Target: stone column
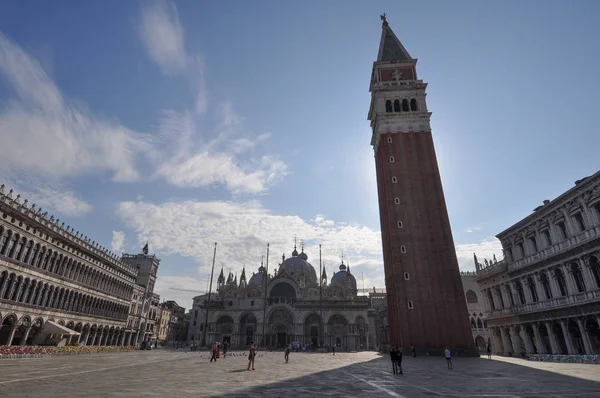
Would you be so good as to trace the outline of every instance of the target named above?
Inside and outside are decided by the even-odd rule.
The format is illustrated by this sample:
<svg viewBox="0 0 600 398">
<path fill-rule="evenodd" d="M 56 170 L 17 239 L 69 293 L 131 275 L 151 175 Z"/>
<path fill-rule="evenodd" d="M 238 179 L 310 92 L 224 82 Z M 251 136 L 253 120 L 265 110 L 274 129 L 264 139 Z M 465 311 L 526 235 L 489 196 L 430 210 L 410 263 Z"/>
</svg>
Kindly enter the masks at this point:
<svg viewBox="0 0 600 398">
<path fill-rule="evenodd" d="M 497 354 L 501 354 L 503 353 L 502 348 L 503 346 L 502 341 L 500 337 L 498 337 L 497 331 L 499 331 L 498 328 L 492 328 L 494 329 L 490 329 L 490 331 L 492 338 L 492 343 L 493 347 L 492 348 L 493 352 Z"/>
<path fill-rule="evenodd" d="M 500 285 L 500 292 L 503 298 L 503 300 L 505 304 L 505 308 L 511 308 L 512 306 L 512 304 L 510 298 L 507 293 L 505 284 L 501 284 L 503 285 Z"/>
<path fill-rule="evenodd" d="M 526 303 L 534 303 L 533 298 L 530 292 L 527 279 L 525 278 L 521 278 L 520 280 L 524 293 Z"/>
<path fill-rule="evenodd" d="M 23 281 L 19 286 L 16 292 L 16 294 L 14 300 L 15 301 L 20 302 L 20 297 L 23 292 L 23 290 L 32 282 L 28 281 Z"/>
<path fill-rule="evenodd" d="M 9 279 L 9 275 L 7 273 L 7 277 L 4 281 L 3 279 L 1 286 L 0 284 L 0 299 L 3 298 L 4 293 L 7 288 Z"/>
<path fill-rule="evenodd" d="M 534 333 L 534 337 L 536 342 L 537 350 L 538 348 L 538 353 L 542 354 L 546 354 L 547 353 L 545 345 L 542 337 L 539 331 L 539 326 L 537 323 L 533 323 L 532 326 Z"/>
<path fill-rule="evenodd" d="M 517 326 L 514 325 L 510 326 L 510 333 L 512 344 L 513 349 L 515 354 L 515 356 L 520 356 L 523 351 L 523 349 L 517 330 L 516 332 L 516 327 Z"/>
<path fill-rule="evenodd" d="M 561 271 L 562 269 L 564 275 L 568 293 L 566 294 L 574 294 L 578 292 L 573 280 L 573 276 L 570 270 L 570 267 L 566 264 L 561 264 Z"/>
<path fill-rule="evenodd" d="M 545 293 L 540 281 L 539 277 L 539 273 L 536 273 L 532 278 L 532 279 L 534 283 L 534 287 L 537 294 L 538 300 L 539 301 L 544 301 L 548 299 L 545 295 Z"/>
<path fill-rule="evenodd" d="M 10 347 L 12 345 L 12 341 L 14 337 L 14 335 L 17 329 L 17 327 L 16 322 L 11 328 L 6 345 Z"/>
<path fill-rule="evenodd" d="M 509 337 L 504 327 L 500 327 L 501 336 L 503 344 L 503 348 L 504 352 L 502 352 L 506 355 L 509 355 L 512 351 L 512 345 L 510 341 Z"/>
<path fill-rule="evenodd" d="M 573 347 L 573 346 L 570 333 L 568 329 L 567 324 L 564 320 L 561 320 L 560 323 L 561 327 L 564 337 L 567 348 L 567 351 L 569 355 L 574 355 L 575 351 Z"/>
<path fill-rule="evenodd" d="M 119 340 L 120 340 L 119 343 L 120 346 L 124 346 L 124 343 L 126 334 L 125 332 L 121 332 L 121 336 Z"/>
<path fill-rule="evenodd" d="M 592 290 L 595 288 L 600 288 L 600 286 L 596 286 L 593 275 L 592 276 L 592 271 L 591 269 L 581 257 L 578 261 L 579 265 L 580 263 L 581 270 L 585 284 L 586 288 L 586 290 Z"/>
<path fill-rule="evenodd" d="M 28 327 L 25 332 L 23 338 L 21 340 L 20 345 L 25 347 L 28 336 L 31 330 L 31 327 Z"/>
<path fill-rule="evenodd" d="M 525 352 L 528 354 L 533 354 L 535 353 L 534 346 L 531 340 L 531 338 L 528 334 L 526 328 L 526 324 L 521 324 L 519 328 L 520 329 L 519 334 L 525 345 Z"/>
<path fill-rule="evenodd" d="M 584 345 L 585 350 L 585 354 L 590 355 L 594 354 L 593 350 L 592 345 L 589 339 L 589 336 L 585 327 L 583 320 L 578 318 L 576 321 L 578 325 L 582 338 Z"/>
<path fill-rule="evenodd" d="M 497 309 L 502 309 L 506 308 L 504 304 L 503 306 L 503 301 L 498 293 L 498 291 L 496 287 L 493 287 L 489 289 L 491 289 L 492 295 L 493 298 Z"/>
<path fill-rule="evenodd" d="M 556 337 L 552 328 L 552 326 L 551 322 L 546 322 L 545 324 L 547 329 L 550 341 L 551 347 L 552 352 L 550 353 L 553 354 L 558 355 L 562 353 L 559 345 L 557 341 L 556 342 Z"/>
</svg>

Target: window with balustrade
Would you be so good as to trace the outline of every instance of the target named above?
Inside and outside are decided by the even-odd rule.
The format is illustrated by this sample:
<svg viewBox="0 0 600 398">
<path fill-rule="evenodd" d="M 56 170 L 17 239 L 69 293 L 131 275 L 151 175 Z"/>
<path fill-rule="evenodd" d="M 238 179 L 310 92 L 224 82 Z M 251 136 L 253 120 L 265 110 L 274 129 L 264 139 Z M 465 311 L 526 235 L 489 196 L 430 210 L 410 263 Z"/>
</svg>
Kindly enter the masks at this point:
<svg viewBox="0 0 600 398">
<path fill-rule="evenodd" d="M 559 221 L 561 222 L 556 223 L 556 227 L 557 227 L 560 234 L 560 238 L 562 239 L 566 239 L 568 236 L 568 235 L 564 221 Z"/>
<path fill-rule="evenodd" d="M 560 295 L 562 296 L 566 296 L 567 294 L 566 282 L 562 270 L 558 268 L 557 267 L 554 271 L 554 278 L 556 279 L 558 287 L 559 287 Z"/>
<path fill-rule="evenodd" d="M 547 274 L 544 272 L 540 274 L 540 282 L 542 286 L 545 295 L 545 299 L 550 299 L 552 298 L 552 294 Z"/>
<path fill-rule="evenodd" d="M 582 292 L 586 290 L 582 272 L 581 273 L 581 269 L 578 264 L 574 263 L 572 264 L 571 265 L 571 273 L 572 273 L 576 288 L 578 292 Z"/>
<path fill-rule="evenodd" d="M 532 297 L 532 301 L 535 302 L 539 301 L 536 289 L 535 283 L 532 277 L 531 276 L 527 278 L 527 283 L 531 297 Z"/>
</svg>

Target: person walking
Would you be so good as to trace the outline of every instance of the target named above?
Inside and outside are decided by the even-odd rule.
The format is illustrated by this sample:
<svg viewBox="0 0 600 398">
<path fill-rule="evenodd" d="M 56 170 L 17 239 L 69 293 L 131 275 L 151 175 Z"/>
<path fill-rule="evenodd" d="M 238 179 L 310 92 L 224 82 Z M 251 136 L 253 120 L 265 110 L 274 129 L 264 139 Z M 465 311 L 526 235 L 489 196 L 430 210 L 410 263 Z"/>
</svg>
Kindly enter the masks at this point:
<svg viewBox="0 0 600 398">
<path fill-rule="evenodd" d="M 413 359 L 414 358 L 416 358 L 416 350 L 414 346 L 411 346 L 411 351 Z"/>
<path fill-rule="evenodd" d="M 402 367 L 402 363 L 403 355 L 401 349 L 400 350 L 398 346 L 396 346 L 396 365 L 398 373 L 398 374 L 403 375 Z"/>
<path fill-rule="evenodd" d="M 395 348 L 393 346 L 390 351 L 390 357 L 392 364 L 393 373 L 394 375 L 397 374 L 397 352 Z"/>
<path fill-rule="evenodd" d="M 212 346 L 212 354 L 210 360 L 210 362 L 217 361 L 217 357 L 218 347 L 216 341 Z"/>
<path fill-rule="evenodd" d="M 334 357 L 335 355 L 335 345 L 336 344 L 332 345 L 332 351 Z"/>
<path fill-rule="evenodd" d="M 447 365 L 449 370 L 452 370 L 452 363 L 451 356 L 451 352 L 448 347 L 447 345 L 445 348 L 444 354 L 445 352 L 445 357 L 447 361 Z"/>
<path fill-rule="evenodd" d="M 487 347 L 487 355 L 489 360 L 491 360 L 491 347 L 489 344 Z"/>
<path fill-rule="evenodd" d="M 248 359 L 249 361 L 247 370 L 249 371 L 251 370 L 255 370 L 254 364 L 254 360 L 256 355 L 256 347 L 253 341 L 252 341 L 250 346 Z"/>
<path fill-rule="evenodd" d="M 288 363 L 289 359 L 289 355 L 291 351 L 291 344 L 287 346 L 286 347 L 284 357 L 285 358 L 285 362 Z"/>
</svg>

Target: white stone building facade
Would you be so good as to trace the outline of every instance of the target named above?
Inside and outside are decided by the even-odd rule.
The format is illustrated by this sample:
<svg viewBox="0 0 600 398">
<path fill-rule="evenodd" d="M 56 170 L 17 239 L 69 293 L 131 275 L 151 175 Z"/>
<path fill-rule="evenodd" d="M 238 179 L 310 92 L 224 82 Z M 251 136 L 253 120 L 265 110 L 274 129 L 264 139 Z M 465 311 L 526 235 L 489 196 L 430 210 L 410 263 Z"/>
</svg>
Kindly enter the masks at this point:
<svg viewBox="0 0 600 398">
<path fill-rule="evenodd" d="M 24 344 L 42 344 L 49 334 L 44 331 L 52 330 L 52 335 L 66 332 L 71 342 L 93 345 L 122 344 L 127 336 L 125 327 L 132 293 L 136 278 L 136 270 L 121 262 L 117 256 L 104 249 L 68 226 L 22 199 L 11 191 L 4 195 L 2 186 L 0 190 L 0 345 Z"/>
<path fill-rule="evenodd" d="M 470 326 L 476 349 L 480 352 L 485 352 L 489 344 L 491 347 L 491 341 L 487 327 L 486 316 L 486 310 L 483 295 L 476 280 L 477 274 L 474 272 L 461 272 L 461 279 L 467 305 Z"/>
<path fill-rule="evenodd" d="M 33 345 L 65 343 L 77 343 L 87 345 L 135 345 L 146 339 L 151 339 L 159 296 L 148 290 L 156 276 L 158 261 L 155 257 L 147 255 L 147 245 L 142 256 L 153 259 L 149 263 L 156 266 L 140 278 L 138 269 L 117 256 L 63 222 L 10 191 L 5 193 L 3 184 L 0 188 L 0 345 Z"/>
<path fill-rule="evenodd" d="M 575 182 L 575 186 L 552 201 L 546 200 L 528 216 L 496 236 L 501 242 L 505 258 L 501 261 L 477 265 L 477 281 L 483 293 L 493 349 L 495 353 L 509 355 L 520 355 L 524 353 L 573 354 L 600 354 L 600 171 L 591 176 Z"/>
<path fill-rule="evenodd" d="M 216 341 L 229 343 L 232 348 L 246 348 L 252 341 L 261 346 L 279 349 L 294 342 L 314 349 L 336 347 L 341 350 L 375 349 L 375 334 L 371 335 L 373 316 L 368 317 L 369 297 L 357 295 L 356 281 L 349 268 L 343 261 L 329 283 L 324 269 L 319 280 L 318 273 L 308 261 L 308 257 L 304 251 L 298 253 L 295 247 L 292 256 L 286 259 L 283 255 L 281 264 L 275 267 L 275 273 L 267 275 L 267 270 L 263 265 L 247 281 L 244 268 L 239 282 L 231 273 L 226 280 L 222 269 L 217 282 L 217 292 L 211 295 L 209 306 L 206 295 L 195 297 L 192 313 L 198 310 L 198 316 L 191 318 L 190 322 L 196 321 L 196 326 L 190 326 L 189 334 L 201 342 L 204 329 L 204 316 L 208 310 L 208 327 L 206 331 L 206 344 Z"/>
</svg>

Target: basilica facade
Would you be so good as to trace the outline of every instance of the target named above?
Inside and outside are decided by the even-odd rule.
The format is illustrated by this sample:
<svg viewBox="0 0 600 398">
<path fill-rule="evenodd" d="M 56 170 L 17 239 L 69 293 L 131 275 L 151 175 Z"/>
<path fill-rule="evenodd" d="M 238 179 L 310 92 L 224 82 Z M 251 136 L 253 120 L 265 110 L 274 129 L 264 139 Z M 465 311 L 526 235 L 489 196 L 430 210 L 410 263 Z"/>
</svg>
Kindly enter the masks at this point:
<svg viewBox="0 0 600 398">
<path fill-rule="evenodd" d="M 232 348 L 244 348 L 254 342 L 259 345 L 276 349 L 294 343 L 314 349 L 336 347 L 341 350 L 371 349 L 375 347 L 375 335 L 370 334 L 374 317 L 369 315 L 369 297 L 358 295 L 356 280 L 349 267 L 343 261 L 329 281 L 324 268 L 320 276 L 309 260 L 303 249 L 299 254 L 295 246 L 291 257 L 282 256 L 282 260 L 271 275 L 263 264 L 251 275 L 246 276 L 246 269 L 242 271 L 239 282 L 230 272 L 227 278 L 222 269 L 218 279 L 217 293 L 212 295 L 209 305 L 206 295 L 194 298 L 194 313 L 200 313 L 196 326 L 197 333 L 190 324 L 191 340 L 201 340 L 206 312 L 208 310 L 208 327 L 206 331 L 206 342 L 228 342 Z"/>
<path fill-rule="evenodd" d="M 600 171 L 575 182 L 575 186 L 552 201 L 546 200 L 527 217 L 497 235 L 501 243 L 505 257 L 501 260 L 486 261 L 483 265 L 475 258 L 477 273 L 476 280 L 483 294 L 487 317 L 487 324 L 494 353 L 508 355 L 521 355 L 525 353 L 558 354 L 600 354 Z"/>
</svg>

